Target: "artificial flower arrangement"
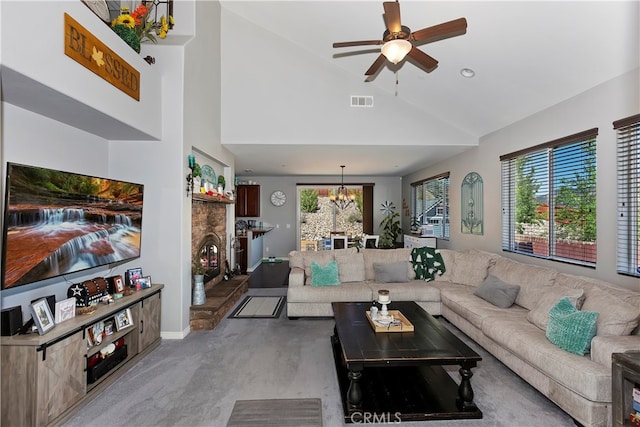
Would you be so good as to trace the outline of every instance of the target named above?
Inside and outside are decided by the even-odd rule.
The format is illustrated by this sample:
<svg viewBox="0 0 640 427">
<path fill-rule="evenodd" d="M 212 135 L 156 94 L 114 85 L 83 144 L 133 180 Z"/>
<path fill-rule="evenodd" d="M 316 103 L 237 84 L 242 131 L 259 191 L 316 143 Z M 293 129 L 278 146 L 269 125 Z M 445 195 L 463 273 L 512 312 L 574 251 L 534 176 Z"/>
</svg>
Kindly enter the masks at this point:
<svg viewBox="0 0 640 427">
<path fill-rule="evenodd" d="M 144 3 L 140 3 L 132 13 L 129 13 L 130 9 L 127 7 L 121 7 L 121 13 L 117 18 L 112 21 L 111 26 L 114 31 L 130 46 L 138 53 L 140 52 L 140 43 L 148 39 L 153 43 L 157 43 L 156 36 L 162 39 L 165 38 L 170 28 L 174 23 L 173 18 L 170 14 L 167 18 L 163 14 L 159 24 L 150 19 L 151 11 Z"/>
</svg>

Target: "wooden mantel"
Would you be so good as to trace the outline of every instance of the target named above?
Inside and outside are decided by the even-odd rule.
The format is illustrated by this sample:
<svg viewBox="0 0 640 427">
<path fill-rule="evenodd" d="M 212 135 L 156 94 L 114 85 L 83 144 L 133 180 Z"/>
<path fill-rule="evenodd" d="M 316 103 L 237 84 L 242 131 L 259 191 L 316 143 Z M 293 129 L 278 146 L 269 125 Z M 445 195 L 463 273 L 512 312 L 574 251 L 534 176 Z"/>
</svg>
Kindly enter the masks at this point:
<svg viewBox="0 0 640 427">
<path fill-rule="evenodd" d="M 192 198 L 194 200 L 210 203 L 216 203 L 233 204 L 236 202 L 224 196 L 216 195 L 211 196 L 201 193 L 193 193 Z"/>
</svg>

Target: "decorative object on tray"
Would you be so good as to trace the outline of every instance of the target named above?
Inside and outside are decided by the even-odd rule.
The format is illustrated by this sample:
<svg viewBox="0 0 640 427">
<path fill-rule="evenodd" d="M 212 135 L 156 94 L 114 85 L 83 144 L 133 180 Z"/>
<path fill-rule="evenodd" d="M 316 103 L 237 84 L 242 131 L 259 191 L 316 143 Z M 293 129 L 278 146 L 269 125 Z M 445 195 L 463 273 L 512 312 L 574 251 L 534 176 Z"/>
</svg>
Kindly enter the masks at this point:
<svg viewBox="0 0 640 427">
<path fill-rule="evenodd" d="M 414 331 L 414 326 L 399 310 L 389 310 L 387 316 L 381 316 L 380 313 L 374 318 L 372 311 L 366 311 L 366 316 L 370 324 L 375 332 L 410 332 Z"/>
<path fill-rule="evenodd" d="M 50 330 L 55 326 L 54 318 L 49 307 L 46 297 L 36 301 L 31 304 L 32 315 L 37 328 L 39 334 L 42 335 L 46 333 Z"/>
<path fill-rule="evenodd" d="M 112 29 L 133 49 L 140 54 L 140 43 L 148 40 L 157 44 L 157 37 L 163 39 L 166 37 L 167 33 L 174 23 L 173 17 L 167 13 L 169 16 L 161 15 L 159 23 L 157 20 L 158 11 L 153 10 L 156 6 L 152 5 L 148 8 L 144 3 L 140 3 L 131 14 L 129 7 L 123 6 L 120 10 L 120 15 L 113 20 L 111 24 Z"/>
<path fill-rule="evenodd" d="M 383 319 L 387 317 L 388 313 L 387 305 L 391 302 L 388 290 L 379 290 L 378 293 L 378 301 L 382 306 L 379 312 L 379 317 L 383 318 Z"/>
</svg>

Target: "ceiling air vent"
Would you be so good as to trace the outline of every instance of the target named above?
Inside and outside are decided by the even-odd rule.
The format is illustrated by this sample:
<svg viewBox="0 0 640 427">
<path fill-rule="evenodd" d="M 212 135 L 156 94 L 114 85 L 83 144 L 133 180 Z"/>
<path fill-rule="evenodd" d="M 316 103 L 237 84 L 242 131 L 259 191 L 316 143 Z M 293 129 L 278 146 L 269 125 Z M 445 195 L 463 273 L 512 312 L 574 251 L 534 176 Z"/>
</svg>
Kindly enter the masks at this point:
<svg viewBox="0 0 640 427">
<path fill-rule="evenodd" d="M 351 96 L 351 107 L 365 107 L 372 108 L 374 103 L 373 100 L 373 96 Z"/>
</svg>

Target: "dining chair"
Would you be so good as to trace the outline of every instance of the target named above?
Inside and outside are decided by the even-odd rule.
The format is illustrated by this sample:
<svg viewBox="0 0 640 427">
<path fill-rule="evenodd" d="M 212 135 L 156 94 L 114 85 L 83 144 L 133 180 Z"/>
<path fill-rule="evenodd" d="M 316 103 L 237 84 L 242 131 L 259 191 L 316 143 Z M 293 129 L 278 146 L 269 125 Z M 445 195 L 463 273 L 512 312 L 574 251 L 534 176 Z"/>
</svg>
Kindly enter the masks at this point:
<svg viewBox="0 0 640 427">
<path fill-rule="evenodd" d="M 370 248 L 376 248 L 378 247 L 379 235 L 368 235 L 364 236 L 363 246 L 365 249 Z"/>
<path fill-rule="evenodd" d="M 335 235 L 331 236 L 331 249 L 346 249 L 348 246 L 348 237 L 346 236 L 338 235 Z"/>
</svg>

